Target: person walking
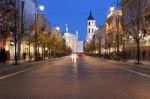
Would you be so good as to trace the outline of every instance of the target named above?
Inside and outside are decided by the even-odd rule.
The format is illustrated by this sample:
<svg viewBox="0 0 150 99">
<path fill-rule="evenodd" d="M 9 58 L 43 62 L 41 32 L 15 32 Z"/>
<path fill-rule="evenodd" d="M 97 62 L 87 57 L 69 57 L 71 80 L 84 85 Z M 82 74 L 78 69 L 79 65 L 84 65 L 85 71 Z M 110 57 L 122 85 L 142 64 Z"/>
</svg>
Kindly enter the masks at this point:
<svg viewBox="0 0 150 99">
<path fill-rule="evenodd" d="M 24 63 L 26 60 L 26 55 L 27 55 L 25 51 L 23 54 Z"/>
<path fill-rule="evenodd" d="M 6 59 L 7 55 L 5 49 L 3 49 L 5 48 L 1 49 L 1 59 L 3 63 L 6 63 Z"/>
</svg>

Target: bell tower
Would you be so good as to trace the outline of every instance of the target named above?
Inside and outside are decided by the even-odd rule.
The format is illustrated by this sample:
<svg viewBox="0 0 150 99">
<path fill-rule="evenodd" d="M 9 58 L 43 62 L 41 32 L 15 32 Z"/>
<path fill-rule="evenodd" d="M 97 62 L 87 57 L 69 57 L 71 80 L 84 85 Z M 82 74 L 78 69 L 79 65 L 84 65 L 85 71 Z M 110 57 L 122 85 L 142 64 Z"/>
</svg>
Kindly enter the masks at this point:
<svg viewBox="0 0 150 99">
<path fill-rule="evenodd" d="M 88 18 L 87 19 L 87 41 L 91 41 L 95 32 L 96 28 L 96 22 L 92 15 L 92 11 L 90 9 L 90 14 Z"/>
</svg>

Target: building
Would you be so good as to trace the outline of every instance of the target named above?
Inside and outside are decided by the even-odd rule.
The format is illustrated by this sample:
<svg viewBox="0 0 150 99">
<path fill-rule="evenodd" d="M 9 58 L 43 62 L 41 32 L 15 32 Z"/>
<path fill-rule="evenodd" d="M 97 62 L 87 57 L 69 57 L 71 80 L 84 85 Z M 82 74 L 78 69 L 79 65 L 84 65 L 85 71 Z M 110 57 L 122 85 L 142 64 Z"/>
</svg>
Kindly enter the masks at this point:
<svg viewBox="0 0 150 99">
<path fill-rule="evenodd" d="M 0 49 L 4 49 L 8 52 L 6 53 L 10 53 L 10 54 L 9 57 L 10 57 L 9 59 L 13 56 L 14 56 L 13 54 L 14 50 L 14 46 L 13 48 L 14 43 L 12 39 L 12 36 L 10 32 L 11 32 L 11 25 L 8 24 L 12 24 L 13 18 L 14 20 L 14 15 L 13 13 L 16 8 L 16 4 L 17 4 L 16 0 L 0 0 Z M 9 52 L 13 52 L 11 53 Z"/>
<path fill-rule="evenodd" d="M 1 38 L 0 43 L 0 48 L 4 48 L 8 53 L 9 51 L 10 57 L 10 59 L 14 59 L 14 54 L 15 50 L 14 45 L 14 34 L 13 30 L 11 30 L 13 25 L 6 24 L 7 23 L 9 22 L 11 24 L 11 23 L 13 24 L 14 17 L 17 15 L 18 19 L 17 17 L 18 21 L 17 19 L 18 25 L 18 29 L 21 29 L 21 22 L 22 20 L 20 19 L 23 19 L 24 22 L 28 22 L 27 21 L 29 22 L 29 20 L 33 21 L 34 19 L 35 8 L 35 4 L 34 4 L 33 0 L 0 0 L 0 9 L 3 9 L 1 10 L 0 11 L 0 40 Z M 17 44 L 17 52 L 20 57 L 21 59 L 24 52 L 28 52 L 27 43 L 21 39 L 20 40 L 21 42 Z M 32 50 L 33 48 L 33 44 L 31 48 Z M 6 19 L 4 19 L 4 17 L 5 16 Z M 24 24 L 28 25 L 26 23 Z M 5 15 L 3 16 L 1 15 Z M 20 17 L 24 17 L 22 18 Z M 6 23 L 4 23 L 5 21 Z M 32 53 L 34 53 L 33 51 Z"/>
<path fill-rule="evenodd" d="M 144 60 L 150 60 L 150 0 L 121 0 L 120 4 L 122 7 L 123 13 L 124 25 L 127 29 L 126 34 L 129 35 L 130 39 L 129 37 L 126 42 L 129 43 L 126 46 L 127 52 L 131 53 L 130 54 L 130 58 L 136 58 L 137 54 L 137 46 L 136 41 L 137 37 L 140 38 L 140 58 L 142 58 Z M 141 23 L 135 24 L 133 24 L 139 21 Z M 137 27 L 139 27 L 139 29 L 133 29 Z M 131 32 L 130 34 L 127 32 Z"/>
<path fill-rule="evenodd" d="M 87 33 L 87 37 L 86 40 L 89 41 L 91 41 L 95 32 L 97 28 L 96 25 L 96 21 L 92 15 L 92 12 L 90 10 L 90 14 L 88 18 L 87 19 L 87 31 L 86 29 Z"/>
<path fill-rule="evenodd" d="M 83 41 L 79 41 L 78 38 L 78 31 L 76 31 L 75 35 L 74 33 L 70 33 L 68 30 L 68 27 L 66 23 L 66 32 L 64 34 L 64 38 L 66 42 L 66 45 L 71 48 L 72 52 L 74 53 L 78 52 L 76 53 L 83 53 Z"/>
<path fill-rule="evenodd" d="M 112 56 L 116 56 L 114 54 L 117 53 L 117 47 L 119 47 L 119 52 L 122 52 L 123 44 L 122 39 L 123 35 L 121 22 L 122 12 L 123 11 L 119 10 L 113 9 L 115 10 L 110 11 L 108 15 L 107 14 L 107 18 L 105 22 L 105 32 L 106 30 L 105 35 L 105 53 L 110 56 L 112 55 L 110 54 L 113 54 Z"/>
<path fill-rule="evenodd" d="M 83 53 L 84 52 L 83 49 L 83 41 L 78 41 L 77 44 L 77 53 Z"/>
<path fill-rule="evenodd" d="M 78 36 L 78 32 L 75 33 L 77 34 L 69 33 L 67 23 L 66 25 L 66 32 L 64 33 L 64 37 L 66 41 L 66 45 L 71 48 L 72 52 L 77 52 L 77 48 Z"/>
<path fill-rule="evenodd" d="M 98 28 L 95 32 L 95 40 L 96 52 L 100 52 L 98 53 L 102 56 L 104 56 L 105 52 L 105 32 L 106 34 L 105 26 L 102 26 L 98 27 Z"/>
</svg>

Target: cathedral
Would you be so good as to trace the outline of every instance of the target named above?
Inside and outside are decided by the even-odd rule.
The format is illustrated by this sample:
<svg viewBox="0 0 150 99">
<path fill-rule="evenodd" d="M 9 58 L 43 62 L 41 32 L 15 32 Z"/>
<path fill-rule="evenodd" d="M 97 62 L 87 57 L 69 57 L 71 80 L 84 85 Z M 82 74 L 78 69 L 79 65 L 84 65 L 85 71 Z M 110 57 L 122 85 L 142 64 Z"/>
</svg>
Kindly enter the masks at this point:
<svg viewBox="0 0 150 99">
<path fill-rule="evenodd" d="M 71 49 L 74 54 L 75 52 L 79 53 L 83 53 L 83 41 L 79 41 L 78 38 L 78 31 L 76 31 L 75 35 L 74 33 L 70 33 L 68 30 L 68 27 L 66 23 L 66 32 L 64 34 L 64 38 L 66 41 L 66 45 L 71 48 Z"/>
<path fill-rule="evenodd" d="M 87 33 L 87 37 L 86 40 L 89 41 L 91 41 L 95 32 L 97 28 L 96 25 L 96 21 L 92 15 L 92 11 L 90 9 L 90 14 L 88 18 L 87 19 L 87 31 L 86 29 Z"/>
</svg>

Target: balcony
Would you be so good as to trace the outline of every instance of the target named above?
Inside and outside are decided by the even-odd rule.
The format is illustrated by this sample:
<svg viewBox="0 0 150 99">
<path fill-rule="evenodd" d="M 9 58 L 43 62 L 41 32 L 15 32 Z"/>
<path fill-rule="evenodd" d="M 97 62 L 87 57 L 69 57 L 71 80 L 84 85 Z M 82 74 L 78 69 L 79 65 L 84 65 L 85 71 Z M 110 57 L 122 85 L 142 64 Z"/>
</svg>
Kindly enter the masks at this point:
<svg viewBox="0 0 150 99">
<path fill-rule="evenodd" d="M 145 14 L 143 14 L 146 20 L 150 20 L 150 0 L 146 0 L 145 4 L 144 2 L 145 6 L 143 8 L 143 13 Z"/>
<path fill-rule="evenodd" d="M 16 5 L 16 0 L 0 0 L 0 6 L 3 7 L 7 7 L 14 8 Z"/>
</svg>

